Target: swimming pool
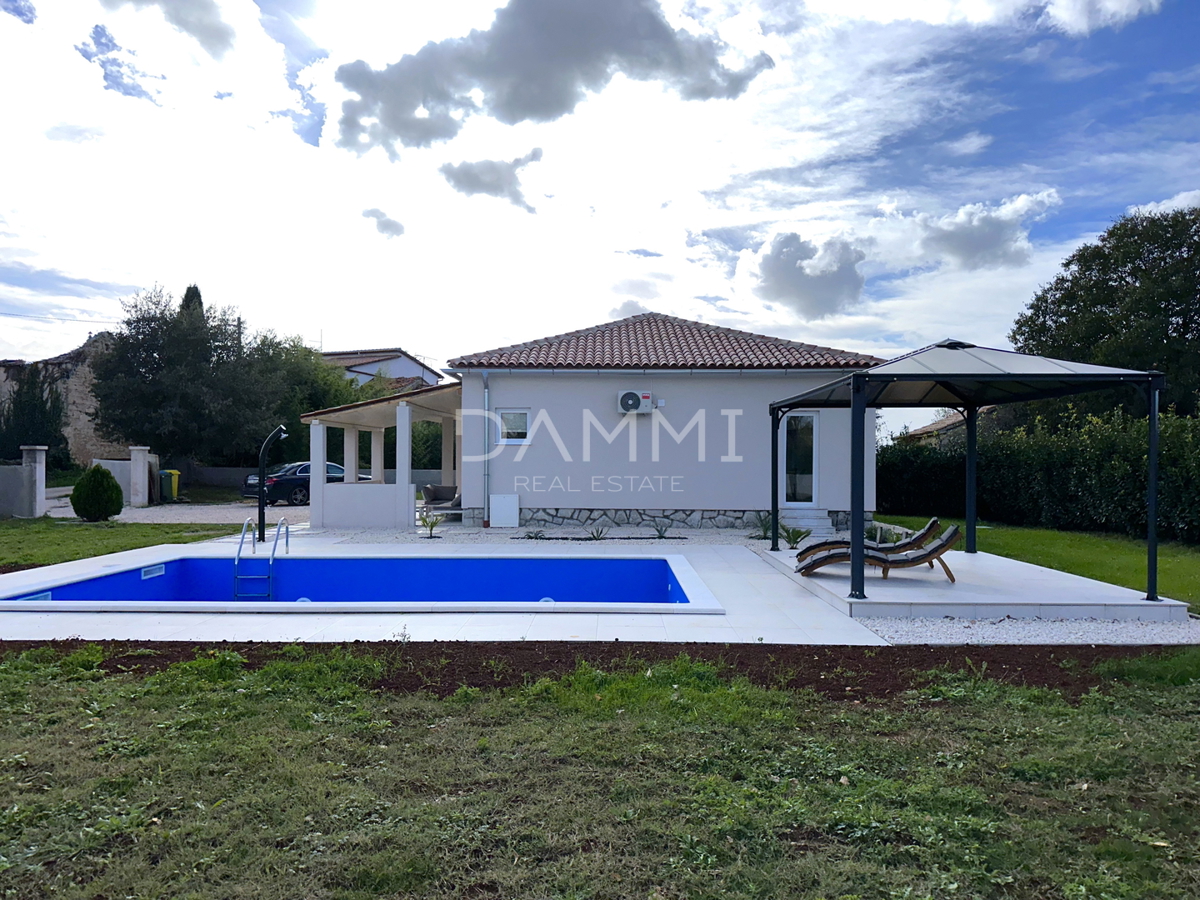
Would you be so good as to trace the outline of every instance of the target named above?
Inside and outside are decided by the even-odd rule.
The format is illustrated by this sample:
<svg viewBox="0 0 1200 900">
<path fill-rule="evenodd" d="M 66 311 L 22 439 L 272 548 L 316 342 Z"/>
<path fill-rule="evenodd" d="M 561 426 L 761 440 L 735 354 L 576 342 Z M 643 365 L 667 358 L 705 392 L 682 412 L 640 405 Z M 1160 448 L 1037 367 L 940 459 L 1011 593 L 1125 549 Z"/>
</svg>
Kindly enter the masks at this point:
<svg viewBox="0 0 1200 900">
<path fill-rule="evenodd" d="M 0 576 L 0 610 L 52 611 L 293 612 L 425 612 L 454 611 L 593 612 L 723 614 L 723 609 L 683 556 L 668 555 L 652 557 L 408 556 L 286 556 L 272 560 L 245 556 L 236 564 L 229 556 L 183 555 L 175 546 L 173 558 L 134 566 L 104 565 L 87 568 L 75 563 Z"/>
</svg>

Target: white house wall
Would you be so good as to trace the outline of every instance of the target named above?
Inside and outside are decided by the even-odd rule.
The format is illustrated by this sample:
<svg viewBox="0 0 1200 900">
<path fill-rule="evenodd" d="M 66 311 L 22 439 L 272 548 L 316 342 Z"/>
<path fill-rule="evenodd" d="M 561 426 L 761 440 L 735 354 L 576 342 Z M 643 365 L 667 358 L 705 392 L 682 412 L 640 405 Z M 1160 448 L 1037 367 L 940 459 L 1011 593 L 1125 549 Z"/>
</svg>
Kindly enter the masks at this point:
<svg viewBox="0 0 1200 900">
<path fill-rule="evenodd" d="M 518 494 L 522 508 L 758 510 L 770 508 L 770 403 L 835 379 L 841 372 L 793 373 L 598 373 L 526 373 L 490 372 L 489 377 L 489 409 L 529 409 L 531 430 L 542 410 L 564 444 L 560 450 L 545 424 L 535 432 L 520 462 L 516 460 L 520 445 L 506 445 L 488 463 L 491 494 Z M 850 410 L 819 410 L 816 494 L 813 509 L 849 510 Z M 696 428 L 679 444 L 660 426 L 659 461 L 652 460 L 652 415 L 636 415 L 636 460 L 630 461 L 628 435 L 623 430 L 610 445 L 594 426 L 590 430 L 590 461 L 583 460 L 584 409 L 588 409 L 610 434 L 626 416 L 616 410 L 619 390 L 651 391 L 666 421 L 679 433 L 702 408 L 705 428 L 704 457 L 701 461 Z M 470 372 L 463 378 L 463 507 L 482 507 L 484 494 L 484 417 L 470 411 L 483 409 L 483 376 Z M 866 509 L 875 509 L 875 439 L 872 414 L 866 433 Z M 729 418 L 722 410 L 737 410 L 734 448 L 729 447 Z"/>
<path fill-rule="evenodd" d="M 352 379 L 358 384 L 365 384 L 381 371 L 384 377 L 392 379 L 420 377 L 429 384 L 436 384 L 435 375 L 431 371 L 414 360 L 407 357 L 396 357 L 367 364 L 356 365 L 347 369 L 347 377 Z"/>
</svg>

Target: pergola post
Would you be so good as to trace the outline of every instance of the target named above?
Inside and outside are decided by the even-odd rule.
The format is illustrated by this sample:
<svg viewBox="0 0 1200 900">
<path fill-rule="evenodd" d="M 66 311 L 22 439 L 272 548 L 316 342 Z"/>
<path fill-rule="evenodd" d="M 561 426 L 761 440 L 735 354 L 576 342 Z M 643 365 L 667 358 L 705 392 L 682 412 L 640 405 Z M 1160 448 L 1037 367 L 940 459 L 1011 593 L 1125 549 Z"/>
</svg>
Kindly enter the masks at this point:
<svg viewBox="0 0 1200 900">
<path fill-rule="evenodd" d="M 385 429 L 379 428 L 371 428 L 370 470 L 372 483 L 382 484 L 386 483 L 385 470 Z"/>
<path fill-rule="evenodd" d="M 866 374 L 856 372 L 851 375 L 851 447 L 850 460 L 851 476 L 850 515 L 851 588 L 848 596 L 852 599 L 865 599 L 865 456 Z"/>
<path fill-rule="evenodd" d="M 343 467 L 345 471 L 344 483 L 350 485 L 357 484 L 359 472 L 359 428 L 347 425 L 343 429 Z"/>
<path fill-rule="evenodd" d="M 397 502 L 398 502 L 397 521 L 400 528 L 406 530 L 415 526 L 415 490 L 412 484 L 411 460 L 412 456 L 412 408 L 405 402 L 401 402 L 396 405 L 396 457 L 395 461 Z"/>
<path fill-rule="evenodd" d="M 455 454 L 455 427 L 456 423 L 454 418 L 442 418 L 441 423 L 441 469 L 440 484 L 445 485 L 456 485 Z"/>
<path fill-rule="evenodd" d="M 327 450 L 326 425 L 318 420 L 312 420 L 309 424 L 310 449 L 309 453 L 310 467 L 309 487 L 310 503 L 310 527 L 321 528 L 324 523 L 324 502 L 326 491 L 326 464 Z"/>
<path fill-rule="evenodd" d="M 977 433 L 978 409 L 972 405 L 966 409 L 966 485 L 965 508 L 966 530 L 966 553 L 976 553 L 977 497 Z"/>
<path fill-rule="evenodd" d="M 1157 492 L 1158 470 L 1160 386 L 1153 378 L 1148 385 L 1148 405 L 1149 409 L 1148 436 L 1147 530 L 1147 588 L 1146 601 L 1160 601 L 1157 590 L 1158 560 L 1157 531 Z"/>
<path fill-rule="evenodd" d="M 783 414 L 773 408 L 770 412 L 771 418 L 771 485 L 770 492 L 771 540 L 770 551 L 779 551 L 779 439 L 779 425 Z"/>
</svg>

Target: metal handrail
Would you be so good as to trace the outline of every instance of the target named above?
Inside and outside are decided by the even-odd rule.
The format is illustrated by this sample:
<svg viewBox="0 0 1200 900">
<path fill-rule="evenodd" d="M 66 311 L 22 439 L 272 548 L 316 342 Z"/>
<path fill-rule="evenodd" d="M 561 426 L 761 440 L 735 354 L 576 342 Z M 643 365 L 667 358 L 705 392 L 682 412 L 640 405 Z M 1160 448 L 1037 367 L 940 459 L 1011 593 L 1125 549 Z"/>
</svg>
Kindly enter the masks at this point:
<svg viewBox="0 0 1200 900">
<path fill-rule="evenodd" d="M 285 536 L 285 554 L 290 555 L 290 526 L 285 516 L 278 521 L 269 562 L 272 565 L 276 554 L 279 536 L 282 529 Z"/>
<path fill-rule="evenodd" d="M 248 517 L 243 524 L 239 541 L 238 549 L 235 558 L 235 570 L 237 561 L 241 558 L 246 531 L 248 527 L 252 530 L 252 540 L 251 545 L 253 554 L 256 554 L 256 542 L 254 538 L 254 531 L 255 527 L 253 517 Z"/>
</svg>

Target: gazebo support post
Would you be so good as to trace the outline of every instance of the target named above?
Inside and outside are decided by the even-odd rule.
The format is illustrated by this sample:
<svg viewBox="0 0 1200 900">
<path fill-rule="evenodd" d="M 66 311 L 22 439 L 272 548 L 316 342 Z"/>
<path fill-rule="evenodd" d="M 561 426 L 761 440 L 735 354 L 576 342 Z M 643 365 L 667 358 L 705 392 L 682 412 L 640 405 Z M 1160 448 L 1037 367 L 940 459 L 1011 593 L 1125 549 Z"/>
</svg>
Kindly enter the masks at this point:
<svg viewBox="0 0 1200 900">
<path fill-rule="evenodd" d="M 779 501 L 778 494 L 779 472 L 779 426 L 783 413 L 773 409 L 769 411 L 771 416 L 771 487 L 770 491 L 771 503 L 770 509 L 771 523 L 771 540 L 770 551 L 779 551 Z"/>
<path fill-rule="evenodd" d="M 965 485 L 966 553 L 976 553 L 977 498 L 977 437 L 978 409 L 972 405 L 966 409 L 966 462 Z"/>
<path fill-rule="evenodd" d="M 849 599 L 866 599 L 865 590 L 865 437 L 866 402 L 866 376 L 861 373 L 853 373 L 851 377 L 851 443 L 850 466 L 851 470 L 850 519 L 851 583 Z"/>
<path fill-rule="evenodd" d="M 1146 601 L 1160 601 L 1157 590 L 1158 562 L 1157 519 L 1157 500 L 1160 385 L 1153 380 L 1148 385 L 1148 405 L 1149 409 L 1148 436 L 1147 534 L 1147 588 Z"/>
</svg>

